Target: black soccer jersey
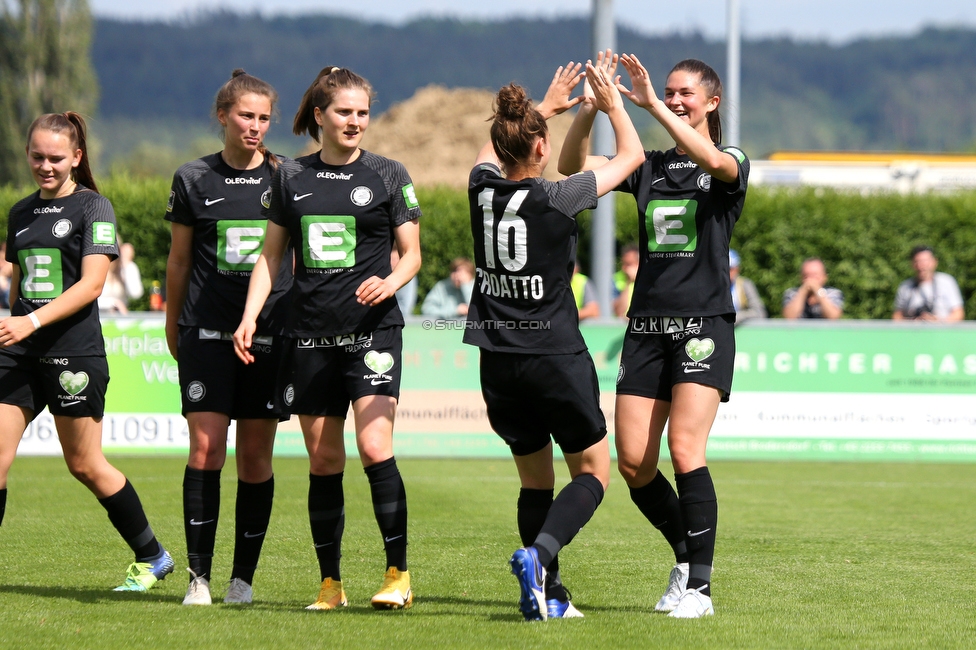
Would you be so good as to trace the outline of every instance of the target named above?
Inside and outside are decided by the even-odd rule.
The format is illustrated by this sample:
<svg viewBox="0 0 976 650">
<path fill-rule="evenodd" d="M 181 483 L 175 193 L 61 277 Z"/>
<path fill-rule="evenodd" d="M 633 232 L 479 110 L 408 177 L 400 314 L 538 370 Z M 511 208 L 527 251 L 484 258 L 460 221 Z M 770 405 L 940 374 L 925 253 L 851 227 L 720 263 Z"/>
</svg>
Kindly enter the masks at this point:
<svg viewBox="0 0 976 650">
<path fill-rule="evenodd" d="M 344 166 L 328 165 L 321 160 L 318 152 L 281 164 L 273 181 L 270 205 L 265 212 L 270 220 L 288 229 L 295 251 L 295 296 L 287 319 L 286 336 L 302 338 L 368 332 L 387 327 L 404 325 L 395 299 L 391 297 L 374 307 L 358 304 L 355 293 L 362 282 L 372 276 L 385 278 L 392 272 L 390 260 L 395 227 L 422 216 L 411 180 L 402 164 L 363 150 L 356 160 Z"/>
<path fill-rule="evenodd" d="M 193 228 L 193 264 L 179 325 L 231 332 L 238 328 L 243 313 L 251 271 L 262 250 L 266 229 L 266 218 L 262 213 L 262 203 L 268 203 L 273 169 L 268 162 L 254 169 L 238 170 L 228 166 L 218 152 L 182 165 L 175 174 L 165 219 Z M 281 334 L 292 277 L 291 257 L 286 255 L 257 323 L 257 333 Z"/>
<path fill-rule="evenodd" d="M 578 236 L 576 214 L 597 205 L 596 181 L 593 172 L 584 172 L 555 183 L 536 177 L 513 182 L 503 178 L 497 165 L 481 164 L 472 170 L 469 180 L 469 204 L 476 265 L 476 275 L 463 341 L 491 351 L 533 354 L 568 354 L 587 349 L 578 328 L 578 312 L 571 286 Z"/>
<path fill-rule="evenodd" d="M 99 194 L 79 185 L 70 196 L 45 201 L 38 191 L 14 205 L 9 214 L 6 259 L 19 268 L 20 278 L 17 301 L 11 307 L 12 315 L 21 316 L 38 309 L 62 294 L 80 280 L 83 256 L 102 254 L 114 260 L 118 255 L 115 215 L 110 202 Z M 11 353 L 42 357 L 57 356 L 104 356 L 105 352 L 96 300 L 74 314 L 42 328 L 20 343 L 6 349 Z"/>
<path fill-rule="evenodd" d="M 733 228 L 742 211 L 748 182 L 749 160 L 738 148 L 719 146 L 738 161 L 739 170 L 737 179 L 731 183 L 719 181 L 703 170 L 685 154 L 678 154 L 676 150 L 645 152 L 646 160 L 617 190 L 634 194 L 638 202 L 640 263 L 628 316 L 710 316 L 733 313 L 728 262 L 728 250 Z"/>
</svg>

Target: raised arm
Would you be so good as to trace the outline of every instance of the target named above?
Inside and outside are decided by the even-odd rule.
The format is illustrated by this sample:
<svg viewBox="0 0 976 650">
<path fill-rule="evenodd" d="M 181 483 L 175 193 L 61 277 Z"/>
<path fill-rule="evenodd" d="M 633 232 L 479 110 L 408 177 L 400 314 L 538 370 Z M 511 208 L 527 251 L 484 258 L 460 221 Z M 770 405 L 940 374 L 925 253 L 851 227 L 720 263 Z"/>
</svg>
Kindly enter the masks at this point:
<svg viewBox="0 0 976 650">
<path fill-rule="evenodd" d="M 624 106 L 621 95 L 604 66 L 594 66 L 588 62 L 586 69 L 587 78 L 594 95 L 593 103 L 596 108 L 607 113 L 614 131 L 616 146 L 616 156 L 598 168 L 593 170 L 596 180 L 598 196 L 602 196 L 613 190 L 640 166 L 644 160 L 643 146 Z"/>
<path fill-rule="evenodd" d="M 249 351 L 256 328 L 256 321 L 273 286 L 273 280 L 277 275 L 289 237 L 287 229 L 269 220 L 267 224 L 266 232 L 262 251 L 251 272 L 246 301 L 241 323 L 233 335 L 235 352 L 244 363 L 253 363 L 254 358 Z"/>
<path fill-rule="evenodd" d="M 634 90 L 629 90 L 618 82 L 618 89 L 635 104 L 645 109 L 666 129 L 680 149 L 712 176 L 724 182 L 730 182 L 738 178 L 738 165 L 736 159 L 730 154 L 720 151 L 713 142 L 669 109 L 665 103 L 656 96 L 648 73 L 635 55 L 625 54 L 619 59 L 629 76 Z M 710 105 L 714 103 L 714 110 L 718 110 L 719 98 L 715 97 L 708 100 Z M 665 91 L 672 92 L 672 88 Z"/>
<path fill-rule="evenodd" d="M 599 168 L 608 162 L 607 157 L 589 155 L 591 130 L 598 110 L 594 104 L 594 95 L 588 80 L 584 84 L 584 91 L 580 107 L 565 139 L 557 165 L 557 170 L 562 174 L 566 175 Z M 605 69 L 608 77 L 613 79 L 618 59 L 611 51 L 598 53 L 596 67 Z"/>
<path fill-rule="evenodd" d="M 547 121 L 554 116 L 562 113 L 583 101 L 583 95 L 572 99 L 570 96 L 573 90 L 579 83 L 583 76 L 581 72 L 582 64 L 570 61 L 564 66 L 559 66 L 556 71 L 544 98 L 535 108 Z M 489 163 L 500 167 L 500 163 L 490 140 L 482 148 L 477 157 L 475 164 Z"/>
</svg>

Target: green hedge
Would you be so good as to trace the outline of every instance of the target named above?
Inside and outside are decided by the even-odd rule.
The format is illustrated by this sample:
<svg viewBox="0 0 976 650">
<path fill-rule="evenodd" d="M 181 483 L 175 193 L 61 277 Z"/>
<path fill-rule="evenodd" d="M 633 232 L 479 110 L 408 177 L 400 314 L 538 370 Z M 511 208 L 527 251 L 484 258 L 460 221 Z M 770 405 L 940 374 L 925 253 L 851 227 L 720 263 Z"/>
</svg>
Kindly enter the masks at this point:
<svg viewBox="0 0 976 650">
<path fill-rule="evenodd" d="M 845 291 L 847 318 L 890 318 L 895 290 L 900 281 L 913 275 L 907 251 L 920 242 L 934 247 L 942 270 L 951 274 L 958 280 L 966 303 L 966 318 L 976 319 L 976 192 L 910 195 L 883 194 L 865 196 L 817 189 L 785 190 L 754 188 L 749 192 L 744 213 L 735 229 L 732 244 L 742 255 L 742 273 L 755 282 L 771 313 L 779 313 L 782 291 L 797 284 L 801 260 L 816 255 L 825 260 L 831 284 Z M 121 236 L 136 247 L 138 263 L 145 283 L 164 279 L 169 243 L 169 228 L 163 217 L 170 186 L 167 178 L 135 179 L 115 175 L 103 181 L 101 189 L 115 206 Z M 473 256 L 466 192 L 447 188 L 420 188 L 417 195 L 424 213 L 421 232 L 424 263 L 419 276 L 421 299 L 435 282 L 448 276 L 450 260 L 458 256 Z M 617 195 L 617 234 L 621 244 L 637 240 L 637 215 L 633 197 Z M 6 235 L 6 215 L 11 205 L 31 190 L 0 188 L 0 236 Z M 580 218 L 582 236 L 580 258 L 584 268 L 588 268 L 590 215 L 585 212 Z"/>
</svg>

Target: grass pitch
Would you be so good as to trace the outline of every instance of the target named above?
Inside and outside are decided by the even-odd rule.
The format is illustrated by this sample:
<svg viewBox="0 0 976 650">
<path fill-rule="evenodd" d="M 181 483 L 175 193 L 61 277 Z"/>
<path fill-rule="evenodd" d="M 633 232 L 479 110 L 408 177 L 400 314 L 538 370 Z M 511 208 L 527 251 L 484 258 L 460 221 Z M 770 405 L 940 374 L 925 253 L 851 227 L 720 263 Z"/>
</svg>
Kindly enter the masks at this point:
<svg viewBox="0 0 976 650">
<path fill-rule="evenodd" d="M 527 624 L 517 610 L 518 588 L 506 562 L 519 543 L 514 520 L 518 483 L 511 461 L 400 460 L 408 493 L 410 514 L 410 567 L 416 599 L 411 611 L 375 612 L 368 605 L 385 568 L 365 477 L 354 463 L 347 467 L 343 581 L 350 599 L 349 609 L 333 612 L 304 612 L 317 594 L 318 574 L 306 518 L 307 464 L 301 459 L 276 460 L 276 506 L 254 586 L 256 600 L 252 606 L 224 606 L 221 601 L 231 567 L 235 481 L 232 458 L 224 472 L 222 514 L 214 564 L 213 607 L 181 607 L 187 581 L 181 512 L 182 459 L 115 458 L 113 462 L 135 483 L 158 536 L 177 560 L 177 571 L 147 594 L 113 593 L 132 557 L 94 498 L 69 475 L 58 458 L 19 458 L 11 472 L 6 518 L 0 529 L 0 647 L 5 648 L 337 648 L 490 647 L 494 648 L 753 647 L 788 648 L 971 647 L 976 641 L 974 566 L 976 559 L 976 487 L 970 465 L 778 463 L 712 463 L 720 506 L 719 533 L 713 587 L 716 616 L 696 621 L 676 621 L 650 611 L 665 586 L 673 559 L 661 536 L 637 513 L 621 480 L 616 479 L 593 520 L 562 554 L 563 576 L 585 618 Z"/>
</svg>

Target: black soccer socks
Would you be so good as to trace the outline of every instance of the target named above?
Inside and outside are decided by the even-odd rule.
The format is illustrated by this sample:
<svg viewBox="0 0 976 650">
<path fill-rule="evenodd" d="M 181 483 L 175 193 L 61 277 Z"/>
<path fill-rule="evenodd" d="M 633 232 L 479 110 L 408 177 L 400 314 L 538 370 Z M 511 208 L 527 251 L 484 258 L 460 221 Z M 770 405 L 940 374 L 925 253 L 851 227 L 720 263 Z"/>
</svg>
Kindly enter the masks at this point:
<svg viewBox="0 0 976 650">
<path fill-rule="evenodd" d="M 325 476 L 309 474 L 308 507 L 313 543 L 320 568 L 321 580 L 331 578 L 335 581 L 341 581 L 340 572 L 341 542 L 344 529 L 344 511 L 343 472 Z"/>
<path fill-rule="evenodd" d="M 553 502 L 554 490 L 548 490 L 521 488 L 517 504 L 517 524 L 522 545 L 526 547 L 533 544 L 544 524 Z M 547 582 L 550 575 L 557 577 L 559 571 L 558 556 L 555 556 L 547 567 Z"/>
<path fill-rule="evenodd" d="M 210 580 L 215 541 L 219 515 L 220 499 L 220 482 L 221 470 L 203 470 L 193 469 L 187 466 L 185 470 L 183 488 L 184 524 L 189 568 L 196 576 Z"/>
<path fill-rule="evenodd" d="M 5 512 L 5 508 L 7 499 L 7 488 L 2 488 L 4 489 L 0 489 L 0 525 L 2 525 L 3 520 Z"/>
<path fill-rule="evenodd" d="M 407 547 L 407 506 L 405 490 L 395 459 L 391 457 L 387 460 L 364 468 L 369 481 L 375 517 L 383 537 L 387 560 L 387 567 L 395 567 L 400 571 L 407 571 L 406 551 Z"/>
<path fill-rule="evenodd" d="M 682 524 L 681 509 L 678 496 L 669 482 L 659 470 L 650 483 L 642 487 L 629 489 L 631 498 L 640 511 L 649 521 L 656 528 L 661 532 L 671 547 L 677 563 L 688 563 L 688 554 L 686 540 L 686 534 Z"/>
<path fill-rule="evenodd" d="M 675 478 L 686 536 L 689 556 L 689 570 L 688 589 L 699 589 L 705 595 L 710 595 L 710 580 L 716 537 L 717 515 L 717 501 L 712 480 L 706 466 L 684 474 L 676 474 Z"/>
<path fill-rule="evenodd" d="M 562 547 L 566 546 L 590 519 L 602 500 L 604 493 L 603 484 L 591 474 L 581 474 L 563 488 L 553 502 L 542 528 L 533 545 L 538 552 L 539 559 L 543 566 L 548 566 Z"/>
<path fill-rule="evenodd" d="M 235 539 L 234 562 L 231 579 L 238 578 L 252 585 L 255 570 L 257 566 L 262 546 L 265 539 L 271 514 L 274 494 L 274 477 L 262 483 L 248 483 L 238 480 L 235 516 Z"/>
<path fill-rule="evenodd" d="M 144 561 L 157 557 L 162 550 L 149 524 L 138 496 L 132 484 L 126 479 L 124 486 L 114 495 L 99 499 L 99 503 L 104 507 L 112 524 L 135 553 L 136 561 Z"/>
</svg>

